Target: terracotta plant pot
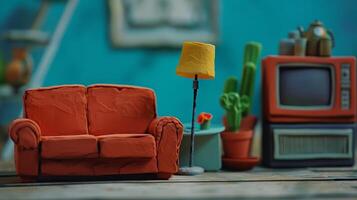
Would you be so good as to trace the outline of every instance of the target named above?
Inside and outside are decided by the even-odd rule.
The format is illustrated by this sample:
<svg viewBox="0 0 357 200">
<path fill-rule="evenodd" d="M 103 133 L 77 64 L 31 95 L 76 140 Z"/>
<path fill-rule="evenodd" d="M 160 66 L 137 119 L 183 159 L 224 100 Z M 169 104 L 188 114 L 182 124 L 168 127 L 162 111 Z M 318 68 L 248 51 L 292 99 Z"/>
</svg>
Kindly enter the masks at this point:
<svg viewBox="0 0 357 200">
<path fill-rule="evenodd" d="M 224 155 L 223 157 L 228 158 L 245 158 L 249 157 L 251 146 L 253 134 L 253 131 L 257 120 L 255 116 L 250 115 L 242 119 L 241 123 L 241 127 L 239 131 L 232 132 L 230 131 L 225 131 L 221 133 L 221 136 L 223 145 Z M 226 127 L 226 119 L 227 118 L 223 117 L 223 123 Z"/>
<path fill-rule="evenodd" d="M 210 128 L 211 122 L 209 119 L 208 121 L 206 121 L 201 124 L 200 125 L 200 130 L 206 130 Z"/>
<path fill-rule="evenodd" d="M 249 157 L 251 146 L 253 134 L 253 130 L 243 130 L 245 131 L 241 131 L 233 132 L 225 131 L 221 133 L 222 145 L 223 143 L 224 156 L 222 157 L 229 158 L 245 158 Z"/>
</svg>

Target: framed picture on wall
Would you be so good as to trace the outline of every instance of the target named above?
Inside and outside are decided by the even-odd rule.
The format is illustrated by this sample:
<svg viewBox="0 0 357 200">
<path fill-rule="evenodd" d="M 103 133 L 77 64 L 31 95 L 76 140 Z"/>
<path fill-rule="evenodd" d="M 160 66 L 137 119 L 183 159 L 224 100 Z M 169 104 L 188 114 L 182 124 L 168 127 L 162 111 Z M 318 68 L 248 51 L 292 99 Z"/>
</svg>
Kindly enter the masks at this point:
<svg viewBox="0 0 357 200">
<path fill-rule="evenodd" d="M 218 16 L 219 4 L 218 0 L 108 0 L 108 4 L 110 13 L 110 33 L 111 41 L 114 47 L 181 47 L 183 41 L 189 40 L 192 41 L 199 41 L 203 42 L 216 43 L 218 38 Z"/>
</svg>

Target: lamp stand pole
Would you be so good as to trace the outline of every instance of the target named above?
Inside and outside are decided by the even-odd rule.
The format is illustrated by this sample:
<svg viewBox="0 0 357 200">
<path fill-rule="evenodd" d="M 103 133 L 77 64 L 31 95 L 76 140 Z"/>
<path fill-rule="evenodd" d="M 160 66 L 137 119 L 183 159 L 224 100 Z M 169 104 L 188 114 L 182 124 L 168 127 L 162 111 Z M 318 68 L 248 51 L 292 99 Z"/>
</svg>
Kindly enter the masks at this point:
<svg viewBox="0 0 357 200">
<path fill-rule="evenodd" d="M 194 138 L 195 125 L 194 120 L 195 120 L 196 102 L 197 94 L 199 86 L 199 81 L 198 83 L 197 75 L 195 75 L 195 78 L 193 82 L 193 89 L 194 93 L 193 94 L 193 103 L 192 116 L 191 127 L 190 144 L 189 167 L 191 167 L 193 166 L 194 148 L 194 144 L 195 136 Z"/>
<path fill-rule="evenodd" d="M 195 121 L 196 102 L 197 94 L 199 86 L 198 77 L 196 73 L 193 83 L 193 105 L 192 114 L 191 129 L 190 142 L 189 161 L 189 166 L 187 167 L 181 167 L 179 170 L 178 174 L 183 175 L 195 175 L 202 174 L 204 171 L 205 170 L 201 167 L 195 166 L 193 165 L 194 151 L 194 147 L 195 141 L 194 143 L 195 138 L 194 135 L 195 129 L 195 125 L 194 121 Z"/>
</svg>

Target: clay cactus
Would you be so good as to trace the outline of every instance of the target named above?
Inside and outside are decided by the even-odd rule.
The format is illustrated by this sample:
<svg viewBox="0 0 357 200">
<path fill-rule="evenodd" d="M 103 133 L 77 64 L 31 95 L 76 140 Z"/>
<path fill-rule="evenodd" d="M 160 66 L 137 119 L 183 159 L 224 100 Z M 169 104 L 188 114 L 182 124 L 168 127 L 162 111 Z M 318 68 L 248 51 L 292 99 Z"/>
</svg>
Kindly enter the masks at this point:
<svg viewBox="0 0 357 200">
<path fill-rule="evenodd" d="M 246 111 L 248 109 L 249 105 L 249 100 L 247 96 L 240 96 L 238 92 L 237 91 L 237 80 L 235 77 L 231 77 L 225 81 L 224 94 L 221 96 L 220 101 L 221 106 L 225 109 L 226 113 L 226 125 L 228 130 L 233 132 L 239 130 L 242 117 L 242 113 Z"/>
<path fill-rule="evenodd" d="M 262 46 L 260 43 L 256 42 L 248 42 L 245 47 L 243 63 L 243 65 L 249 62 L 251 62 L 255 65 L 257 65 L 258 59 L 259 59 Z"/>
<path fill-rule="evenodd" d="M 261 48 L 261 44 L 256 42 L 249 42 L 245 47 L 243 67 L 242 80 L 240 90 L 238 93 L 238 81 L 236 77 L 229 77 L 225 82 L 223 93 L 220 99 L 221 106 L 225 109 L 226 113 L 226 127 L 228 131 L 235 131 L 239 130 L 242 117 L 244 117 L 250 112 L 251 108 L 254 90 L 254 84 L 256 71 L 256 67 L 260 54 Z"/>
</svg>

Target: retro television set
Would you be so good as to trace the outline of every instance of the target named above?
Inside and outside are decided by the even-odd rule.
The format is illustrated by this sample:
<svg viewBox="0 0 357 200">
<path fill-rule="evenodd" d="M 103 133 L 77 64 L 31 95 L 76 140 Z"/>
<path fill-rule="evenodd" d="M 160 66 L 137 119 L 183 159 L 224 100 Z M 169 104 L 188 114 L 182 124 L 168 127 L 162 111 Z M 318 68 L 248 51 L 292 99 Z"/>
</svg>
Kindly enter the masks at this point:
<svg viewBox="0 0 357 200">
<path fill-rule="evenodd" d="M 269 56 L 262 61 L 263 123 L 263 164 L 272 167 L 299 167 L 322 166 L 346 166 L 354 164 L 354 148 L 356 129 L 356 61 L 354 57 L 311 57 L 289 56 Z"/>
</svg>

